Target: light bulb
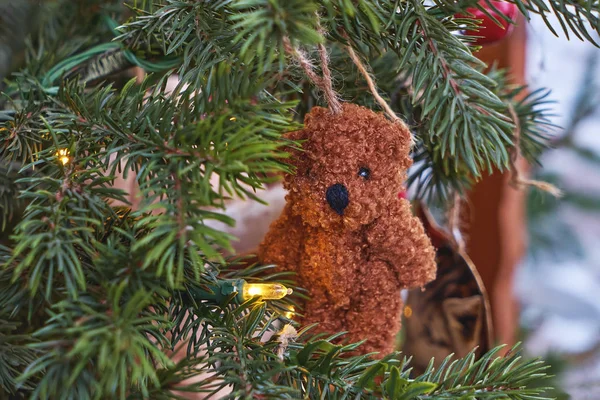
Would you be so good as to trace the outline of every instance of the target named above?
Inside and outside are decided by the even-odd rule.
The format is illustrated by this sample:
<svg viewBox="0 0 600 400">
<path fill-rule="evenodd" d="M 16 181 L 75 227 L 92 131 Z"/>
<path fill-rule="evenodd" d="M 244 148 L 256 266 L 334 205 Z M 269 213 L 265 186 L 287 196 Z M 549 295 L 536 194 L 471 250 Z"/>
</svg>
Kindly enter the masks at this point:
<svg viewBox="0 0 600 400">
<path fill-rule="evenodd" d="M 66 165 L 70 162 L 69 151 L 68 149 L 64 148 L 63 149 L 59 149 L 56 154 L 56 157 L 57 155 L 59 161 L 64 165 Z"/>
<path fill-rule="evenodd" d="M 264 300 L 273 300 L 280 299 L 286 296 L 291 294 L 293 290 L 284 286 L 284 285 L 277 283 L 244 283 L 242 293 L 244 299 L 247 300 L 257 296 Z"/>
<path fill-rule="evenodd" d="M 284 317 L 288 319 L 292 319 L 295 313 L 295 307 L 292 305 L 291 304 L 288 308 L 288 312 L 287 310 L 284 314 Z"/>
</svg>

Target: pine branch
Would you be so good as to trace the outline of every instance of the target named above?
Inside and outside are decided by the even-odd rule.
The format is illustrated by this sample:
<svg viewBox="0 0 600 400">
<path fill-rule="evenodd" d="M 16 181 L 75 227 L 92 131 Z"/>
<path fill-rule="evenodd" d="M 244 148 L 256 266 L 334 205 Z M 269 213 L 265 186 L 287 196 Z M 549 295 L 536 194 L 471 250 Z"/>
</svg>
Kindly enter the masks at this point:
<svg viewBox="0 0 600 400">
<path fill-rule="evenodd" d="M 520 141 L 521 153 L 530 163 L 535 163 L 540 154 L 549 146 L 549 137 L 557 127 L 549 121 L 553 111 L 546 106 L 553 103 L 548 98 L 550 92 L 542 88 L 523 96 L 523 93 L 527 90 L 527 86 L 507 85 L 506 72 L 493 68 L 486 74 L 497 83 L 494 92 L 506 107 L 513 107 L 518 118 L 521 131 Z M 436 149 L 421 143 L 414 153 L 415 168 L 411 171 L 408 181 L 409 185 L 414 187 L 419 198 L 426 198 L 438 203 L 446 203 L 456 191 L 462 192 L 473 184 L 474 180 L 471 174 L 463 169 L 452 171 L 441 169 Z M 404 96 L 398 95 L 398 101 L 403 110 L 412 110 L 412 106 L 405 100 Z M 418 120 L 413 123 L 417 130 L 421 129 L 422 122 Z M 410 85 L 401 90 L 407 91 Z M 508 148 L 513 146 L 511 137 L 511 143 Z"/>
<path fill-rule="evenodd" d="M 117 38 L 130 48 L 152 53 L 152 45 L 157 44 L 161 47 L 164 55 L 185 55 L 180 72 L 182 76 L 189 68 L 196 66 L 202 69 L 210 68 L 220 62 L 231 58 L 231 42 L 235 35 L 232 29 L 232 23 L 227 21 L 230 14 L 224 7 L 224 2 L 194 2 L 168 1 L 153 13 L 137 8 L 140 17 L 116 29 L 123 33 Z"/>
<path fill-rule="evenodd" d="M 32 399 L 44 399 L 51 393 L 61 393 L 61 397 L 98 398 L 98 393 L 104 393 L 107 397 L 125 399 L 131 385 L 146 388 L 155 387 L 160 384 L 155 369 L 172 364 L 161 348 L 168 342 L 159 329 L 168 322 L 163 317 L 151 312 L 149 308 L 155 295 L 145 291 L 139 291 L 129 298 L 122 298 L 123 284 L 114 284 L 108 291 L 106 300 L 86 296 L 77 301 L 65 301 L 55 304 L 50 311 L 50 317 L 45 326 L 33 335 L 41 341 L 29 346 L 43 353 L 27 366 L 21 379 L 26 380 L 37 376 L 39 381 L 32 393 Z M 147 397 L 147 390 L 142 391 Z"/>
<path fill-rule="evenodd" d="M 204 371 L 219 378 L 204 381 L 204 392 L 215 393 L 225 387 L 232 389 L 228 398 L 253 397 L 283 398 L 294 397 L 320 398 L 324 396 L 331 399 L 352 397 L 369 398 L 408 398 L 429 399 L 454 398 L 461 396 L 483 399 L 504 397 L 515 399 L 528 399 L 541 393 L 543 389 L 527 389 L 527 383 L 544 376 L 545 366 L 539 361 L 522 361 L 515 348 L 504 358 L 497 358 L 498 347 L 475 362 L 474 351 L 464 358 L 454 361 L 448 357 L 437 370 L 430 366 L 422 376 L 410 377 L 410 363 L 398 354 L 392 354 L 376 361 L 365 355 L 349 355 L 359 349 L 359 344 L 339 344 L 339 334 L 328 337 L 315 337 L 309 334 L 309 328 L 301 331 L 295 341 L 287 342 L 282 362 L 276 357 L 282 339 L 276 336 L 266 343 L 261 343 L 264 333 L 272 328 L 272 320 L 265 313 L 265 304 L 250 302 L 235 308 L 229 306 L 222 309 L 222 315 L 211 312 L 204 314 L 204 323 L 215 325 L 210 336 L 205 336 L 203 342 L 207 344 L 209 370 Z"/>
<path fill-rule="evenodd" d="M 545 376 L 544 372 L 547 368 L 540 360 L 522 361 L 517 345 L 510 350 L 504 357 L 497 356 L 502 346 L 494 348 L 476 361 L 474 351 L 460 360 L 451 361 L 450 356 L 435 370 L 431 364 L 427 369 L 416 381 L 429 381 L 437 385 L 430 393 L 435 398 L 456 398 L 456 396 L 475 396 L 480 399 L 495 398 L 502 396 L 512 399 L 527 399 L 538 395 L 543 392 L 544 388 L 528 389 L 527 383 Z"/>
<path fill-rule="evenodd" d="M 599 26 L 599 17 L 600 5 L 596 2 L 592 0 L 576 1 L 569 0 L 565 1 L 551 0 L 552 1 L 538 0 L 526 1 L 520 0 L 509 0 L 509 2 L 514 4 L 518 7 L 522 14 L 529 18 L 532 13 L 541 16 L 547 27 L 554 35 L 559 36 L 560 30 L 568 40 L 572 34 L 581 41 L 588 41 L 597 45 L 597 37 Z M 510 21 L 507 17 L 502 15 L 494 6 L 491 1 L 487 1 L 480 3 L 469 0 L 456 2 L 447 0 L 439 0 L 435 2 L 435 7 L 440 9 L 446 15 L 459 13 L 465 15 L 464 11 L 468 7 L 473 7 L 489 15 L 489 10 L 495 10 L 495 13 L 503 19 Z M 549 16 L 555 16 L 560 26 L 559 30 L 549 19 Z"/>
<path fill-rule="evenodd" d="M 426 171 L 434 170 L 430 177 L 420 174 L 419 198 L 446 200 L 455 191 L 462 192 L 493 167 L 501 170 L 508 167 L 513 127 L 505 99 L 499 97 L 501 92 L 495 79 L 482 72 L 484 65 L 473 56 L 467 44 L 472 39 L 459 34 L 465 27 L 476 28 L 476 22 L 468 19 L 448 19 L 448 5 L 426 6 L 417 1 L 402 5 L 395 0 L 376 3 L 360 2 L 356 5 L 334 2 L 323 8 L 321 18 L 331 44 L 345 45 L 348 39 L 362 56 L 372 60 L 386 50 L 397 52 L 398 58 L 388 70 L 410 77 L 413 115 L 406 116 L 419 121 L 416 131 L 423 144 L 423 150 L 415 154 L 416 160 L 426 160 Z M 265 6 L 262 1 L 246 1 L 233 4 L 215 2 L 209 4 L 177 1 L 168 3 L 157 12 L 122 28 L 125 32 L 121 39 L 131 44 L 154 40 L 162 43 L 165 52 L 185 54 L 183 63 L 179 71 L 182 75 L 180 87 L 186 93 L 200 85 L 209 68 L 227 58 L 235 70 L 251 64 L 254 70 L 247 77 L 280 74 L 283 51 L 277 43 L 283 36 L 309 45 L 324 40 L 310 31 L 316 22 L 312 3 Z M 291 79 L 286 85 L 294 91 L 302 90 L 297 81 L 300 71 L 287 68 L 286 72 Z M 215 85 L 219 94 L 230 91 L 231 78 L 226 76 Z M 543 145 L 545 123 L 530 134 L 537 136 L 535 150 Z M 543 111 L 522 108 L 519 115 L 529 113 L 531 120 L 541 119 Z M 349 63 L 343 55 L 332 52 L 332 63 L 343 67 Z M 452 13 L 456 13 L 474 5 L 472 1 L 453 3 Z M 222 36 L 223 31 L 240 38 L 253 34 L 242 46 L 230 37 Z M 307 31 L 294 28 L 298 22 L 288 21 L 303 21 Z M 525 151 L 527 158 L 536 151 L 532 148 Z M 245 58 L 247 52 L 258 58 L 250 60 Z M 196 24 L 196 30 L 189 28 L 193 18 Z M 148 32 L 142 36 L 133 36 L 134 32 Z M 277 59 L 280 67 L 270 68 Z M 276 26 L 271 23 L 274 19 L 282 23 Z M 268 54 L 259 49 L 272 49 Z M 244 12 L 237 16 L 238 7 Z"/>
<path fill-rule="evenodd" d="M 597 34 L 599 33 L 600 21 L 598 16 L 600 11 L 600 4 L 592 0 L 580 1 L 571 1 L 573 0 L 562 1 L 552 0 L 548 2 L 541 0 L 524 1 L 520 0 L 511 1 L 518 6 L 522 13 L 528 16 L 529 12 L 540 15 L 551 32 L 557 36 L 559 36 L 557 31 L 548 18 L 551 13 L 557 18 L 562 31 L 568 40 L 570 33 L 574 34 L 578 39 L 588 41 L 597 46 Z"/>
<path fill-rule="evenodd" d="M 409 51 L 414 51 L 414 58 L 408 57 L 405 65 L 412 82 L 412 104 L 419 104 L 421 111 L 418 119 L 427 126 L 424 142 L 434 144 L 435 158 L 447 175 L 461 167 L 465 168 L 475 179 L 482 175 L 482 168 L 488 168 L 492 165 L 501 169 L 507 165 L 508 157 L 505 147 L 511 144 L 509 135 L 513 126 L 504 114 L 506 107 L 495 94 L 493 88 L 497 83 L 479 71 L 483 66 L 471 53 L 464 43 L 451 33 L 460 27 L 453 22 L 441 21 L 433 17 L 420 4 L 414 3 L 415 11 L 414 17 L 404 16 L 398 28 L 413 30 L 416 39 L 408 38 L 414 44 L 408 49 L 401 49 L 400 56 L 407 57 Z M 414 19 L 414 25 L 409 28 L 401 26 Z"/>
<path fill-rule="evenodd" d="M 360 344 L 345 344 L 339 334 L 313 337 L 307 327 L 296 337 L 290 327 L 282 333 L 281 324 L 291 322 L 282 316 L 297 300 L 297 296 L 267 302 L 201 294 L 229 279 L 288 282 L 289 275 L 269 275 L 269 267 L 254 266 L 241 269 L 223 255 L 232 237 L 205 224 L 211 218 L 231 225 L 233 221 L 221 212 L 226 200 L 236 195 L 254 200 L 271 174 L 289 170 L 280 134 L 297 128 L 303 112 L 317 102 L 303 72 L 281 51 L 284 37 L 313 56 L 314 44 L 323 43 L 331 54 L 334 86 L 343 98 L 377 108 L 341 46 L 351 45 L 373 72 L 383 96 L 411 123 L 419 140 L 411 182 L 417 185 L 420 198 L 436 194 L 442 199 L 464 189 L 488 168 L 505 168 L 513 142 L 509 104 L 519 117 L 521 152 L 533 162 L 543 147 L 548 124 L 543 91 L 518 100 L 524 89 L 507 86 L 501 73 L 485 71 L 458 30 L 477 24 L 451 16 L 474 5 L 474 0 L 425 4 L 419 1 L 273 0 L 196 1 L 192 0 L 128 1 L 129 10 L 118 1 L 47 1 L 38 33 L 30 38 L 25 67 L 9 79 L 1 105 L 0 158 L 20 174 L 0 182 L 3 198 L 18 192 L 25 211 L 12 231 L 13 247 L 0 247 L 0 316 L 24 334 L 0 330 L 0 335 L 17 354 L 12 365 L 0 357 L 0 383 L 5 392 L 15 392 L 15 377 L 20 374 L 21 390 L 32 398 L 173 398 L 178 390 L 211 394 L 228 387 L 231 398 L 456 398 L 531 398 L 540 392 L 526 387 L 530 380 L 544 375 L 542 364 L 521 360 L 513 353 L 497 360 L 492 352 L 477 362 L 472 355 L 411 378 L 409 362 L 396 353 L 377 360 L 360 353 Z M 119 173 L 135 173 L 143 198 L 140 211 L 112 206 L 115 199 L 125 203 L 127 193 L 111 188 Z M 141 83 L 105 84 L 102 79 L 131 64 L 156 72 Z M 575 4 L 567 17 L 573 24 L 588 11 Z M 166 354 L 183 347 L 186 359 L 175 364 Z M 173 91 L 166 91 L 166 80 L 175 72 L 181 81 Z M 14 208 L 15 203 L 2 200 L 3 207 Z M 318 33 L 317 17 L 326 33 Z"/>
</svg>

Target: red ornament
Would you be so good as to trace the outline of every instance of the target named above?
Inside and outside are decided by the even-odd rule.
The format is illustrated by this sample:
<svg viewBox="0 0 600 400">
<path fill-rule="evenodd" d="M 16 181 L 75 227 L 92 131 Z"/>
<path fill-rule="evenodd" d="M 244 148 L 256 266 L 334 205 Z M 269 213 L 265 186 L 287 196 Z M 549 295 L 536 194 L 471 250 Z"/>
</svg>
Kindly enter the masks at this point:
<svg viewBox="0 0 600 400">
<path fill-rule="evenodd" d="M 407 194 L 405 190 L 402 191 L 398 193 L 398 198 L 401 199 L 405 199 L 407 198 Z"/>
<path fill-rule="evenodd" d="M 515 21 L 518 12 L 518 8 L 515 4 L 504 1 L 487 0 L 489 1 L 479 1 L 479 4 L 489 12 L 502 25 L 500 26 L 482 11 L 475 8 L 468 8 L 467 11 L 472 15 L 457 15 L 458 18 L 470 18 L 478 20 L 482 20 L 478 31 L 466 31 L 466 35 L 479 36 L 474 43 L 478 45 L 490 44 L 498 41 L 506 37 L 513 30 L 514 25 L 508 22 L 499 15 L 495 10 L 491 8 L 488 2 L 492 4 L 500 13 Z"/>
</svg>

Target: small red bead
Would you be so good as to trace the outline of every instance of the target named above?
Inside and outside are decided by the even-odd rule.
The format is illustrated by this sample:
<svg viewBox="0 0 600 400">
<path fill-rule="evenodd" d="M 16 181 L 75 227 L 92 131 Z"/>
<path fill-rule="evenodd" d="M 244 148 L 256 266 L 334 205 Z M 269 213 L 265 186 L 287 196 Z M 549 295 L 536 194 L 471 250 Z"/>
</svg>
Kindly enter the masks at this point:
<svg viewBox="0 0 600 400">
<path fill-rule="evenodd" d="M 406 191 L 401 191 L 400 193 L 399 191 L 398 198 L 401 199 L 406 199 L 407 197 L 407 195 Z"/>
<path fill-rule="evenodd" d="M 469 18 L 482 20 L 478 31 L 466 31 L 467 35 L 480 36 L 474 43 L 478 45 L 490 44 L 500 40 L 506 37 L 512 32 L 514 25 L 506 21 L 494 10 L 488 5 L 486 1 L 480 1 L 479 4 L 483 6 L 492 15 L 500 22 L 500 26 L 480 10 L 473 8 L 466 9 L 471 15 L 455 15 L 459 18 Z M 500 1 L 490 0 L 489 2 L 501 13 L 506 16 L 515 21 L 518 12 L 518 8 L 515 4 L 504 1 Z"/>
</svg>

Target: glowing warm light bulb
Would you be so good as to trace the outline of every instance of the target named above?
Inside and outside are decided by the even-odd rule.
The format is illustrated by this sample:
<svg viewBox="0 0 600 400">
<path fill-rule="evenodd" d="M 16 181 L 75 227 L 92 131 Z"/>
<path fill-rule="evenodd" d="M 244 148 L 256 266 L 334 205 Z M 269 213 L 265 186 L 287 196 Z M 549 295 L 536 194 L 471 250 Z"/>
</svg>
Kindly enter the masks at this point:
<svg viewBox="0 0 600 400">
<path fill-rule="evenodd" d="M 413 312 L 411 307 L 409 306 L 405 306 L 403 311 L 404 315 L 406 318 L 410 318 L 412 316 Z"/>
<path fill-rule="evenodd" d="M 232 121 L 236 121 L 236 117 L 230 117 L 229 120 Z"/>
<path fill-rule="evenodd" d="M 57 155 L 59 161 L 64 165 L 66 165 L 70 162 L 69 151 L 68 149 L 64 148 L 63 149 L 59 149 L 56 154 L 56 157 Z"/>
<path fill-rule="evenodd" d="M 295 313 L 295 307 L 292 305 L 291 304 L 288 308 L 288 311 L 284 313 L 284 317 L 288 319 L 292 319 Z"/>
<path fill-rule="evenodd" d="M 286 296 L 291 294 L 293 290 L 284 286 L 284 285 L 277 283 L 262 283 L 258 284 L 252 283 L 246 283 L 243 287 L 242 293 L 245 300 L 252 298 L 257 296 L 264 300 L 273 300 L 280 299 Z"/>
</svg>

